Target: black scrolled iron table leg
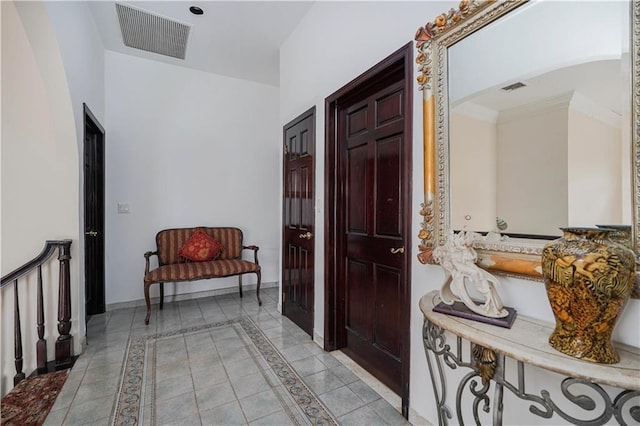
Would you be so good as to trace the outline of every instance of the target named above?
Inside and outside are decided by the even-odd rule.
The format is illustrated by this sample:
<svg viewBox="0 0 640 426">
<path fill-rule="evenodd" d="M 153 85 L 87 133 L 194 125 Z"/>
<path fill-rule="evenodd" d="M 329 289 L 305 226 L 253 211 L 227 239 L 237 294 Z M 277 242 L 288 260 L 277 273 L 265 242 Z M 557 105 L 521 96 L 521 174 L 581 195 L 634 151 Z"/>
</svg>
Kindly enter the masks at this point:
<svg viewBox="0 0 640 426">
<path fill-rule="evenodd" d="M 615 399 L 613 403 L 614 415 L 617 421 L 621 424 L 625 424 L 624 418 L 623 416 L 626 405 L 629 402 L 634 398 L 640 401 L 640 391 L 625 390 L 619 394 Z M 636 403 L 638 404 L 628 407 L 629 412 L 629 416 L 636 422 L 640 424 L 640 402 Z"/>
<path fill-rule="evenodd" d="M 574 393 L 570 388 L 580 385 L 595 391 L 597 395 L 601 398 L 601 403 L 600 414 L 596 417 L 589 419 L 579 419 L 570 415 L 557 406 L 552 400 L 548 391 L 542 390 L 541 395 L 552 410 L 565 420 L 573 424 L 579 425 L 592 426 L 605 425 L 613 416 L 620 425 L 629 425 L 625 419 L 624 413 L 625 408 L 629 410 L 629 415 L 633 421 L 640 422 L 640 391 L 625 390 L 619 393 L 613 401 L 607 392 L 598 384 L 579 379 L 571 378 L 565 378 L 561 384 L 562 395 L 570 402 L 588 412 L 596 410 L 599 404 L 590 396 L 583 394 Z M 631 402 L 636 399 L 636 406 Z M 626 408 L 629 403 L 633 404 Z"/>
<path fill-rule="evenodd" d="M 497 355 L 496 369 L 493 378 L 495 380 L 494 401 L 493 424 L 495 426 L 502 426 L 503 410 L 504 409 L 503 402 L 504 389 L 502 384 L 505 380 L 505 356 L 501 354 Z"/>
<path fill-rule="evenodd" d="M 423 325 L 423 342 L 435 398 L 438 416 L 438 422 L 440 426 L 445 426 L 452 417 L 451 411 L 446 405 L 446 380 L 442 358 L 443 354 L 449 352 L 450 346 L 445 343 L 444 330 L 431 322 L 425 318 Z"/>
<path fill-rule="evenodd" d="M 473 397 L 472 407 L 474 420 L 477 425 L 481 425 L 479 413 L 480 409 L 486 413 L 492 412 L 492 422 L 494 426 L 501 426 L 503 422 L 503 405 L 504 389 L 508 390 L 519 399 L 530 402 L 529 411 L 536 416 L 549 419 L 556 413 L 567 422 L 582 426 L 597 426 L 606 424 L 613 419 L 620 425 L 640 424 L 640 390 L 623 390 L 613 398 L 600 385 L 585 380 L 568 377 L 561 382 L 562 397 L 592 416 L 588 419 L 575 417 L 562 410 L 552 399 L 548 390 L 540 390 L 540 396 L 528 393 L 525 389 L 525 370 L 523 361 L 517 361 L 517 385 L 508 381 L 505 374 L 506 356 L 477 344 L 470 343 L 471 361 L 465 362 L 462 355 L 462 337 L 457 337 L 455 354 L 446 342 L 445 330 L 425 318 L 423 328 L 423 342 L 437 407 L 439 425 L 447 425 L 452 418 L 452 410 L 446 405 L 447 389 L 445 364 L 451 369 L 465 367 L 472 370 L 463 377 L 457 387 L 455 401 L 455 410 L 458 423 L 464 424 L 462 399 L 467 388 Z M 595 392 L 597 398 L 579 392 L 580 385 Z M 489 401 L 489 391 L 493 381 L 493 401 Z"/>
</svg>

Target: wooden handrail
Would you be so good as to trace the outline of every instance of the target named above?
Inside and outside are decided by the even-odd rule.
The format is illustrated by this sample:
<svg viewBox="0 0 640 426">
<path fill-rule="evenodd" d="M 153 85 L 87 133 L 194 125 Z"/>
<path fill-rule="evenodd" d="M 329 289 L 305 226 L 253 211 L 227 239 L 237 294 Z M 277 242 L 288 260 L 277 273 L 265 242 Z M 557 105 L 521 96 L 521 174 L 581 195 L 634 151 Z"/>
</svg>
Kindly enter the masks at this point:
<svg viewBox="0 0 640 426">
<path fill-rule="evenodd" d="M 50 257 L 51 257 L 57 247 L 71 244 L 71 240 L 68 239 L 64 240 L 47 240 L 41 253 L 32 260 L 1 278 L 0 285 L 0 289 L 1 289 L 28 273 L 36 267 L 43 264 Z"/>
<path fill-rule="evenodd" d="M 67 368 L 71 366 L 73 361 L 73 337 L 70 333 L 71 329 L 71 296 L 69 263 L 71 258 L 70 249 L 72 241 L 68 239 L 63 240 L 47 240 L 41 253 L 32 260 L 3 277 L 0 282 L 0 289 L 13 283 L 14 287 L 14 345 L 16 374 L 14 378 L 14 386 L 26 377 L 22 370 L 23 364 L 23 350 L 18 286 L 20 278 L 37 268 L 37 329 L 38 339 L 36 343 L 37 361 L 37 372 L 42 373 L 47 371 L 47 353 L 45 335 L 42 270 L 42 266 L 53 254 L 58 249 L 59 272 L 58 291 L 58 324 L 57 328 L 59 333 L 55 346 L 55 369 Z"/>
</svg>

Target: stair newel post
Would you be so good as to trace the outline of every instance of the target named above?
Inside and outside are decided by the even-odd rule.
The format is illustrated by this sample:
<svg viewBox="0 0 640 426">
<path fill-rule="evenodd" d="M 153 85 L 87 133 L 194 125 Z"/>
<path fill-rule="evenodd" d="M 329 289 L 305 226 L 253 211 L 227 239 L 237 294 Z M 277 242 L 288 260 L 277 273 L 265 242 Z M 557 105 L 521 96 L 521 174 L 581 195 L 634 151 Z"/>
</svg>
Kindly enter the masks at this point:
<svg viewBox="0 0 640 426">
<path fill-rule="evenodd" d="M 38 268 L 37 302 L 37 326 L 38 340 L 36 344 L 37 362 L 37 369 L 39 373 L 46 372 L 47 352 L 47 346 L 46 341 L 44 338 L 45 327 L 43 295 L 42 267 L 41 264 Z"/>
<path fill-rule="evenodd" d="M 18 286 L 18 282 L 17 278 L 14 282 L 14 342 L 15 364 L 16 374 L 14 377 L 14 387 L 25 378 L 25 375 L 23 371 L 23 354 L 21 330 L 19 301 Z"/>
<path fill-rule="evenodd" d="M 59 336 L 57 339 L 55 347 L 55 357 L 56 369 L 66 368 L 71 365 L 73 353 L 73 337 L 70 333 L 71 327 L 71 301 L 70 278 L 70 272 L 69 265 L 71 257 L 70 252 L 71 240 L 65 240 L 59 248 L 59 287 L 58 310 L 58 330 Z"/>
</svg>

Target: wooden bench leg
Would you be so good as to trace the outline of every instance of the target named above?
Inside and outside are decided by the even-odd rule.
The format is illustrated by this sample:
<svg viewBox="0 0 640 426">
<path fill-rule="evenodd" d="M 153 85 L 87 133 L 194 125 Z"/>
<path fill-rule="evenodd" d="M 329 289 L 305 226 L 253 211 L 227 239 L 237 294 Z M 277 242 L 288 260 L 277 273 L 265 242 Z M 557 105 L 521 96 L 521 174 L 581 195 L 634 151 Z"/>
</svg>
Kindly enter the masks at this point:
<svg viewBox="0 0 640 426">
<path fill-rule="evenodd" d="M 144 283 L 144 293 L 147 311 L 145 319 L 145 324 L 147 325 L 149 324 L 150 316 L 150 310 L 151 308 L 150 303 L 149 288 L 152 283 Z"/>
<path fill-rule="evenodd" d="M 243 297 L 242 286 L 242 274 L 240 274 L 239 276 L 238 274 L 239 280 L 239 295 L 241 299 Z"/>
<path fill-rule="evenodd" d="M 259 303 L 259 306 L 262 306 L 262 302 L 259 295 L 261 282 L 261 272 L 259 269 L 256 273 L 257 277 L 257 299 Z"/>
</svg>

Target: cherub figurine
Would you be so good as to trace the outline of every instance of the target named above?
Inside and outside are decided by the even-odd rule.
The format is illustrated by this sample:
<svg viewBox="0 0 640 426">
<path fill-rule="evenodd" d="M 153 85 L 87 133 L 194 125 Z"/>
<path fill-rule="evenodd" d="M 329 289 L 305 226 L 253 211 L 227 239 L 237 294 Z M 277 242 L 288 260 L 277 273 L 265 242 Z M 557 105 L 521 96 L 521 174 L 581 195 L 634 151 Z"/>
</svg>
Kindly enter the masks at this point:
<svg viewBox="0 0 640 426">
<path fill-rule="evenodd" d="M 434 249 L 433 255 L 435 260 L 446 270 L 447 280 L 440 290 L 440 298 L 446 304 L 451 305 L 456 301 L 462 301 L 471 311 L 487 317 L 500 318 L 508 316 L 508 312 L 504 307 L 496 289 L 500 284 L 496 277 L 476 265 L 477 255 L 471 244 L 476 235 L 471 232 L 462 231 L 457 234 L 451 232 L 449 237 L 443 245 Z M 466 287 L 467 283 L 472 284 L 482 297 L 485 303 L 478 304 L 472 299 Z"/>
</svg>

